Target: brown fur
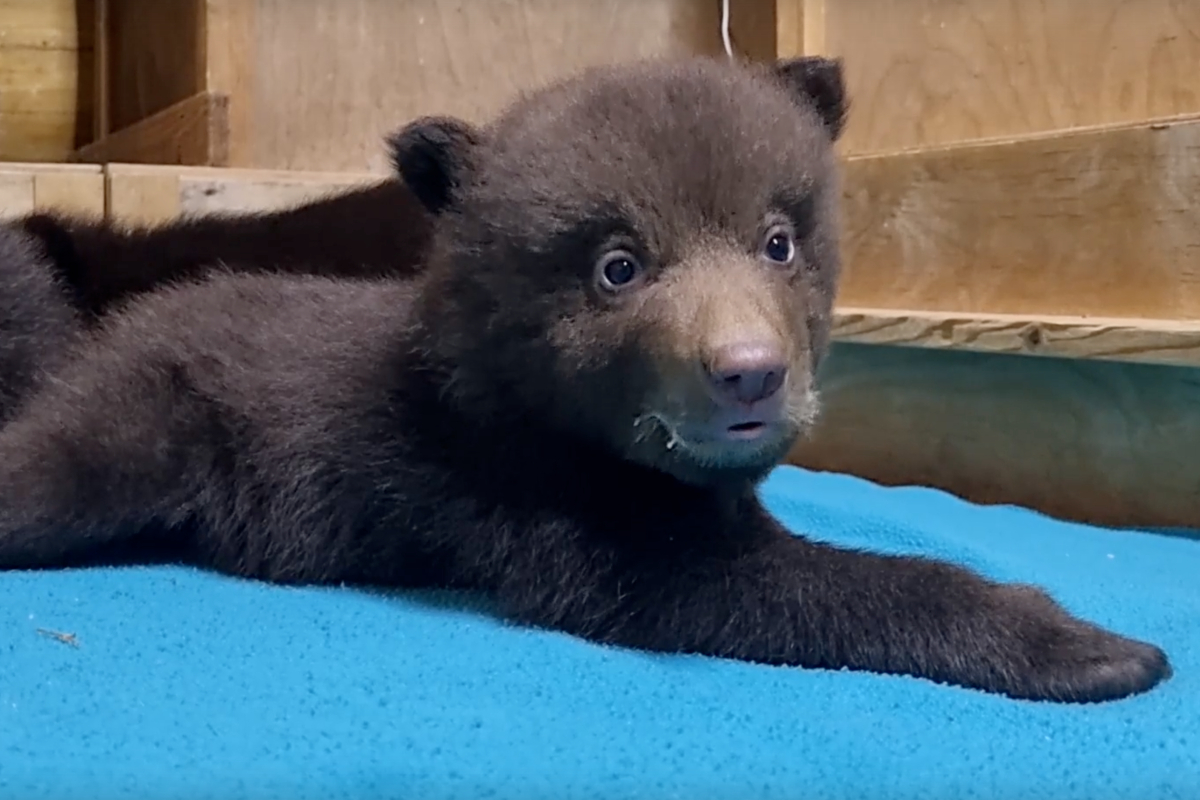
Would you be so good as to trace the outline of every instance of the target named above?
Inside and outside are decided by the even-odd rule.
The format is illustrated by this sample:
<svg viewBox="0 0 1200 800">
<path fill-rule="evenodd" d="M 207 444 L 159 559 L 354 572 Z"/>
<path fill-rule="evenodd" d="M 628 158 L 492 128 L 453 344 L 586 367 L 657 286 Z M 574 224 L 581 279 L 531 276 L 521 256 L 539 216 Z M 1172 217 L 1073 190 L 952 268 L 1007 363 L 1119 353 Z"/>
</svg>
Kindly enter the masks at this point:
<svg viewBox="0 0 1200 800">
<path fill-rule="evenodd" d="M 16 229 L 0 225 L 0 424 L 11 417 L 19 406 L 42 382 L 46 375 L 60 367 L 67 358 L 70 347 L 78 341 L 82 331 L 81 315 L 73 309 L 68 299 L 70 291 L 58 278 L 51 266 L 39 253 L 38 242 Z"/>
<path fill-rule="evenodd" d="M 226 275 L 145 295 L 108 320 L 0 433 L 0 567 L 46 568 L 148 545 L 209 568 L 273 581 L 465 587 L 489 593 L 506 616 L 606 643 L 792 665 L 903 673 L 1019 697 L 1071 701 L 1106 700 L 1150 689 L 1171 674 L 1165 653 L 1073 617 L 1038 589 L 1000 584 L 948 563 L 843 550 L 788 532 L 762 507 L 755 489 L 815 414 L 814 377 L 826 348 L 838 272 L 837 177 L 833 146 L 844 111 L 840 64 L 814 57 L 756 69 L 703 59 L 597 68 L 526 97 L 482 129 L 449 119 L 416 120 L 392 140 L 399 173 L 434 219 L 428 258 L 416 279 L 367 281 L 260 274 Z"/>
<path fill-rule="evenodd" d="M 69 291 L 68 298 L 90 324 L 130 299 L 166 285 L 203 279 L 214 267 L 233 265 L 240 271 L 317 274 L 350 278 L 411 275 L 417 271 L 428 245 L 431 219 L 403 182 L 393 177 L 373 185 L 353 189 L 278 211 L 246 213 L 215 213 L 183 218 L 151 226 L 128 226 L 117 220 L 99 220 L 55 212 L 38 212 L 10 222 L 31 237 L 51 270 Z"/>
</svg>

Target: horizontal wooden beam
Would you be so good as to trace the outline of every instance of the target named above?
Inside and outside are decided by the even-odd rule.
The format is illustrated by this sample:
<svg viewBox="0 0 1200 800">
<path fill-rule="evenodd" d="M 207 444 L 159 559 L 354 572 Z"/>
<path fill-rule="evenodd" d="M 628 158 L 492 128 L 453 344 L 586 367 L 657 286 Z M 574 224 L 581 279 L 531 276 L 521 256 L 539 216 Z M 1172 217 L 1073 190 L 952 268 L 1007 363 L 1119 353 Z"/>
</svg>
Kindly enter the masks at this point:
<svg viewBox="0 0 1200 800">
<path fill-rule="evenodd" d="M 108 216 L 126 223 L 155 224 L 183 215 L 269 211 L 293 206 L 360 187 L 380 183 L 381 176 L 365 173 L 335 173 L 195 167 L 171 167 L 137 164 L 109 164 L 104 167 Z"/>
<path fill-rule="evenodd" d="M 1200 161 L 1200 117 L 1180 117 L 1142 124 L 1076 130 L 1064 133 L 848 159 L 844 166 L 844 256 L 846 267 L 839 300 L 846 306 L 932 310 L 968 314 L 1066 315 L 1163 319 L 1200 319 Z"/>
<path fill-rule="evenodd" d="M 7 219 L 38 211 L 57 211 L 79 214 L 96 220 L 104 216 L 104 180 L 101 168 L 92 165 L 37 164 L 13 162 L 0 163 L 0 220 Z"/>
<path fill-rule="evenodd" d="M 76 151 L 74 160 L 95 163 L 124 162 L 171 165 L 226 166 L 229 161 L 229 98 L 222 94 L 204 92 L 192 96 Z"/>
<path fill-rule="evenodd" d="M 1004 314 L 969 314 L 912 310 L 868 309 L 841 306 L 835 311 L 834 338 L 841 341 L 866 344 L 1137 362 L 1200 367 L 1200 320 L 1187 321 Z"/>
</svg>

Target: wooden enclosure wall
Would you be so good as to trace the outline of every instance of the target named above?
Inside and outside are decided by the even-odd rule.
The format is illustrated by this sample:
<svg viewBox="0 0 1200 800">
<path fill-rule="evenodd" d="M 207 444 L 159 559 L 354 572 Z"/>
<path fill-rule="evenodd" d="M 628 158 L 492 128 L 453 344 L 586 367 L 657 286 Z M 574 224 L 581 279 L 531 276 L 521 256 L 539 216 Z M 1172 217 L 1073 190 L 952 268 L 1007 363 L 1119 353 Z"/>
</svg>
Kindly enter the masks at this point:
<svg viewBox="0 0 1200 800">
<path fill-rule="evenodd" d="M 72 151 L 91 137 L 88 126 L 92 111 L 92 29 L 87 23 L 92 13 L 91 0 L 0 0 L 0 161 L 66 161 Z"/>
<path fill-rule="evenodd" d="M 380 144 L 383 134 L 422 114 L 449 114 L 481 122 L 517 93 L 586 66 L 644 57 L 720 52 L 719 3 L 710 0 L 403 0 L 96 0 L 106 48 L 98 91 L 105 100 L 96 139 L 111 138 L 80 153 L 85 160 L 218 165 L 249 168 L 386 172 L 389 166 Z"/>
<path fill-rule="evenodd" d="M 883 483 L 932 485 L 976 501 L 1016 503 L 1066 517 L 1116 526 L 1200 525 L 1200 268 L 1200 1 L 1161 0 L 731 0 L 731 33 L 735 49 L 758 60 L 820 52 L 844 58 L 853 110 L 844 140 L 844 277 L 835 320 L 835 346 L 822 379 L 826 407 L 813 438 L 791 454 L 795 464 L 854 473 Z M 382 136 L 415 115 L 443 113 L 484 120 L 520 91 L 587 65 L 655 55 L 720 54 L 720 0 L 96 0 L 96 142 L 77 154 L 106 166 L 37 176 L 18 168 L 0 174 L 0 214 L 75 202 L 125 221 L 155 222 L 186 214 L 279 207 L 377 178 L 386 168 Z M 119 163 L 234 164 L 238 169 L 177 168 Z M 44 0 L 63 17 L 69 4 Z"/>
<path fill-rule="evenodd" d="M 844 57 L 855 110 L 842 147 L 847 154 L 884 152 L 984 138 L 1007 137 L 1200 112 L 1200 3 L 1189 0 L 828 0 L 811 0 L 804 4 L 811 12 L 805 50 Z"/>
<path fill-rule="evenodd" d="M 58 210 L 78 214 L 95 219 L 102 218 L 106 213 L 104 174 L 100 167 L 88 165 L 54 165 L 10 162 L 0 164 L 0 220 L 37 211 Z"/>
<path fill-rule="evenodd" d="M 787 0 L 759 3 L 734 1 L 732 19 L 737 49 L 756 58 L 822 53 L 843 58 L 852 106 L 845 137 L 844 274 L 835 326 L 837 340 L 822 379 L 826 406 L 814 437 L 792 453 L 795 464 L 857 474 L 883 483 L 933 485 L 978 502 L 1004 502 L 1104 525 L 1200 527 L 1200 173 L 1200 3 L 1183 0 Z"/>
</svg>

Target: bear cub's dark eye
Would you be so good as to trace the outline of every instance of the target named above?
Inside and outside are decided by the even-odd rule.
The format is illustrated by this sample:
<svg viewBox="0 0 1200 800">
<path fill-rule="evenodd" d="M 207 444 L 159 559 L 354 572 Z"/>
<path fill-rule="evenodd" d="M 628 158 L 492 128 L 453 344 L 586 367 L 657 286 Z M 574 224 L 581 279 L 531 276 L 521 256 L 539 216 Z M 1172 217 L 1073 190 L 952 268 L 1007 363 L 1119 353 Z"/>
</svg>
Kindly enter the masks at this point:
<svg viewBox="0 0 1200 800">
<path fill-rule="evenodd" d="M 790 265 L 795 258 L 795 246 L 793 237 L 790 230 L 780 225 L 770 229 L 764 239 L 763 252 L 767 259 L 781 265 Z"/>
<path fill-rule="evenodd" d="M 634 255 L 624 250 L 615 250 L 604 255 L 597 264 L 597 280 L 601 287 L 609 291 L 617 291 L 631 287 L 637 283 L 643 272 L 641 264 Z"/>
</svg>

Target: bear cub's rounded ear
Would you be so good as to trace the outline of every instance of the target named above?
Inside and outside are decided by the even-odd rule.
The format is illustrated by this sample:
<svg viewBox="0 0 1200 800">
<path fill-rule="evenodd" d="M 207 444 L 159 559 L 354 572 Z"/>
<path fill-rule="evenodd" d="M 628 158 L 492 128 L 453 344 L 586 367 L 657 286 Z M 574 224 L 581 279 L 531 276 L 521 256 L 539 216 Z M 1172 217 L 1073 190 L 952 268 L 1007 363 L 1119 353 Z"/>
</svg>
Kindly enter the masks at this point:
<svg viewBox="0 0 1200 800">
<path fill-rule="evenodd" d="M 454 117 L 422 117 L 412 122 L 389 136 L 387 142 L 394 169 L 429 212 L 436 215 L 446 208 L 453 200 L 454 191 L 473 167 L 473 151 L 482 142 L 482 136 L 475 126 Z"/>
<path fill-rule="evenodd" d="M 821 117 L 833 140 L 837 140 L 843 131 L 848 109 L 841 58 L 828 58 L 816 56 L 809 56 L 778 60 L 773 66 L 773 73 L 784 82 L 788 89 L 815 108 Z"/>
</svg>

